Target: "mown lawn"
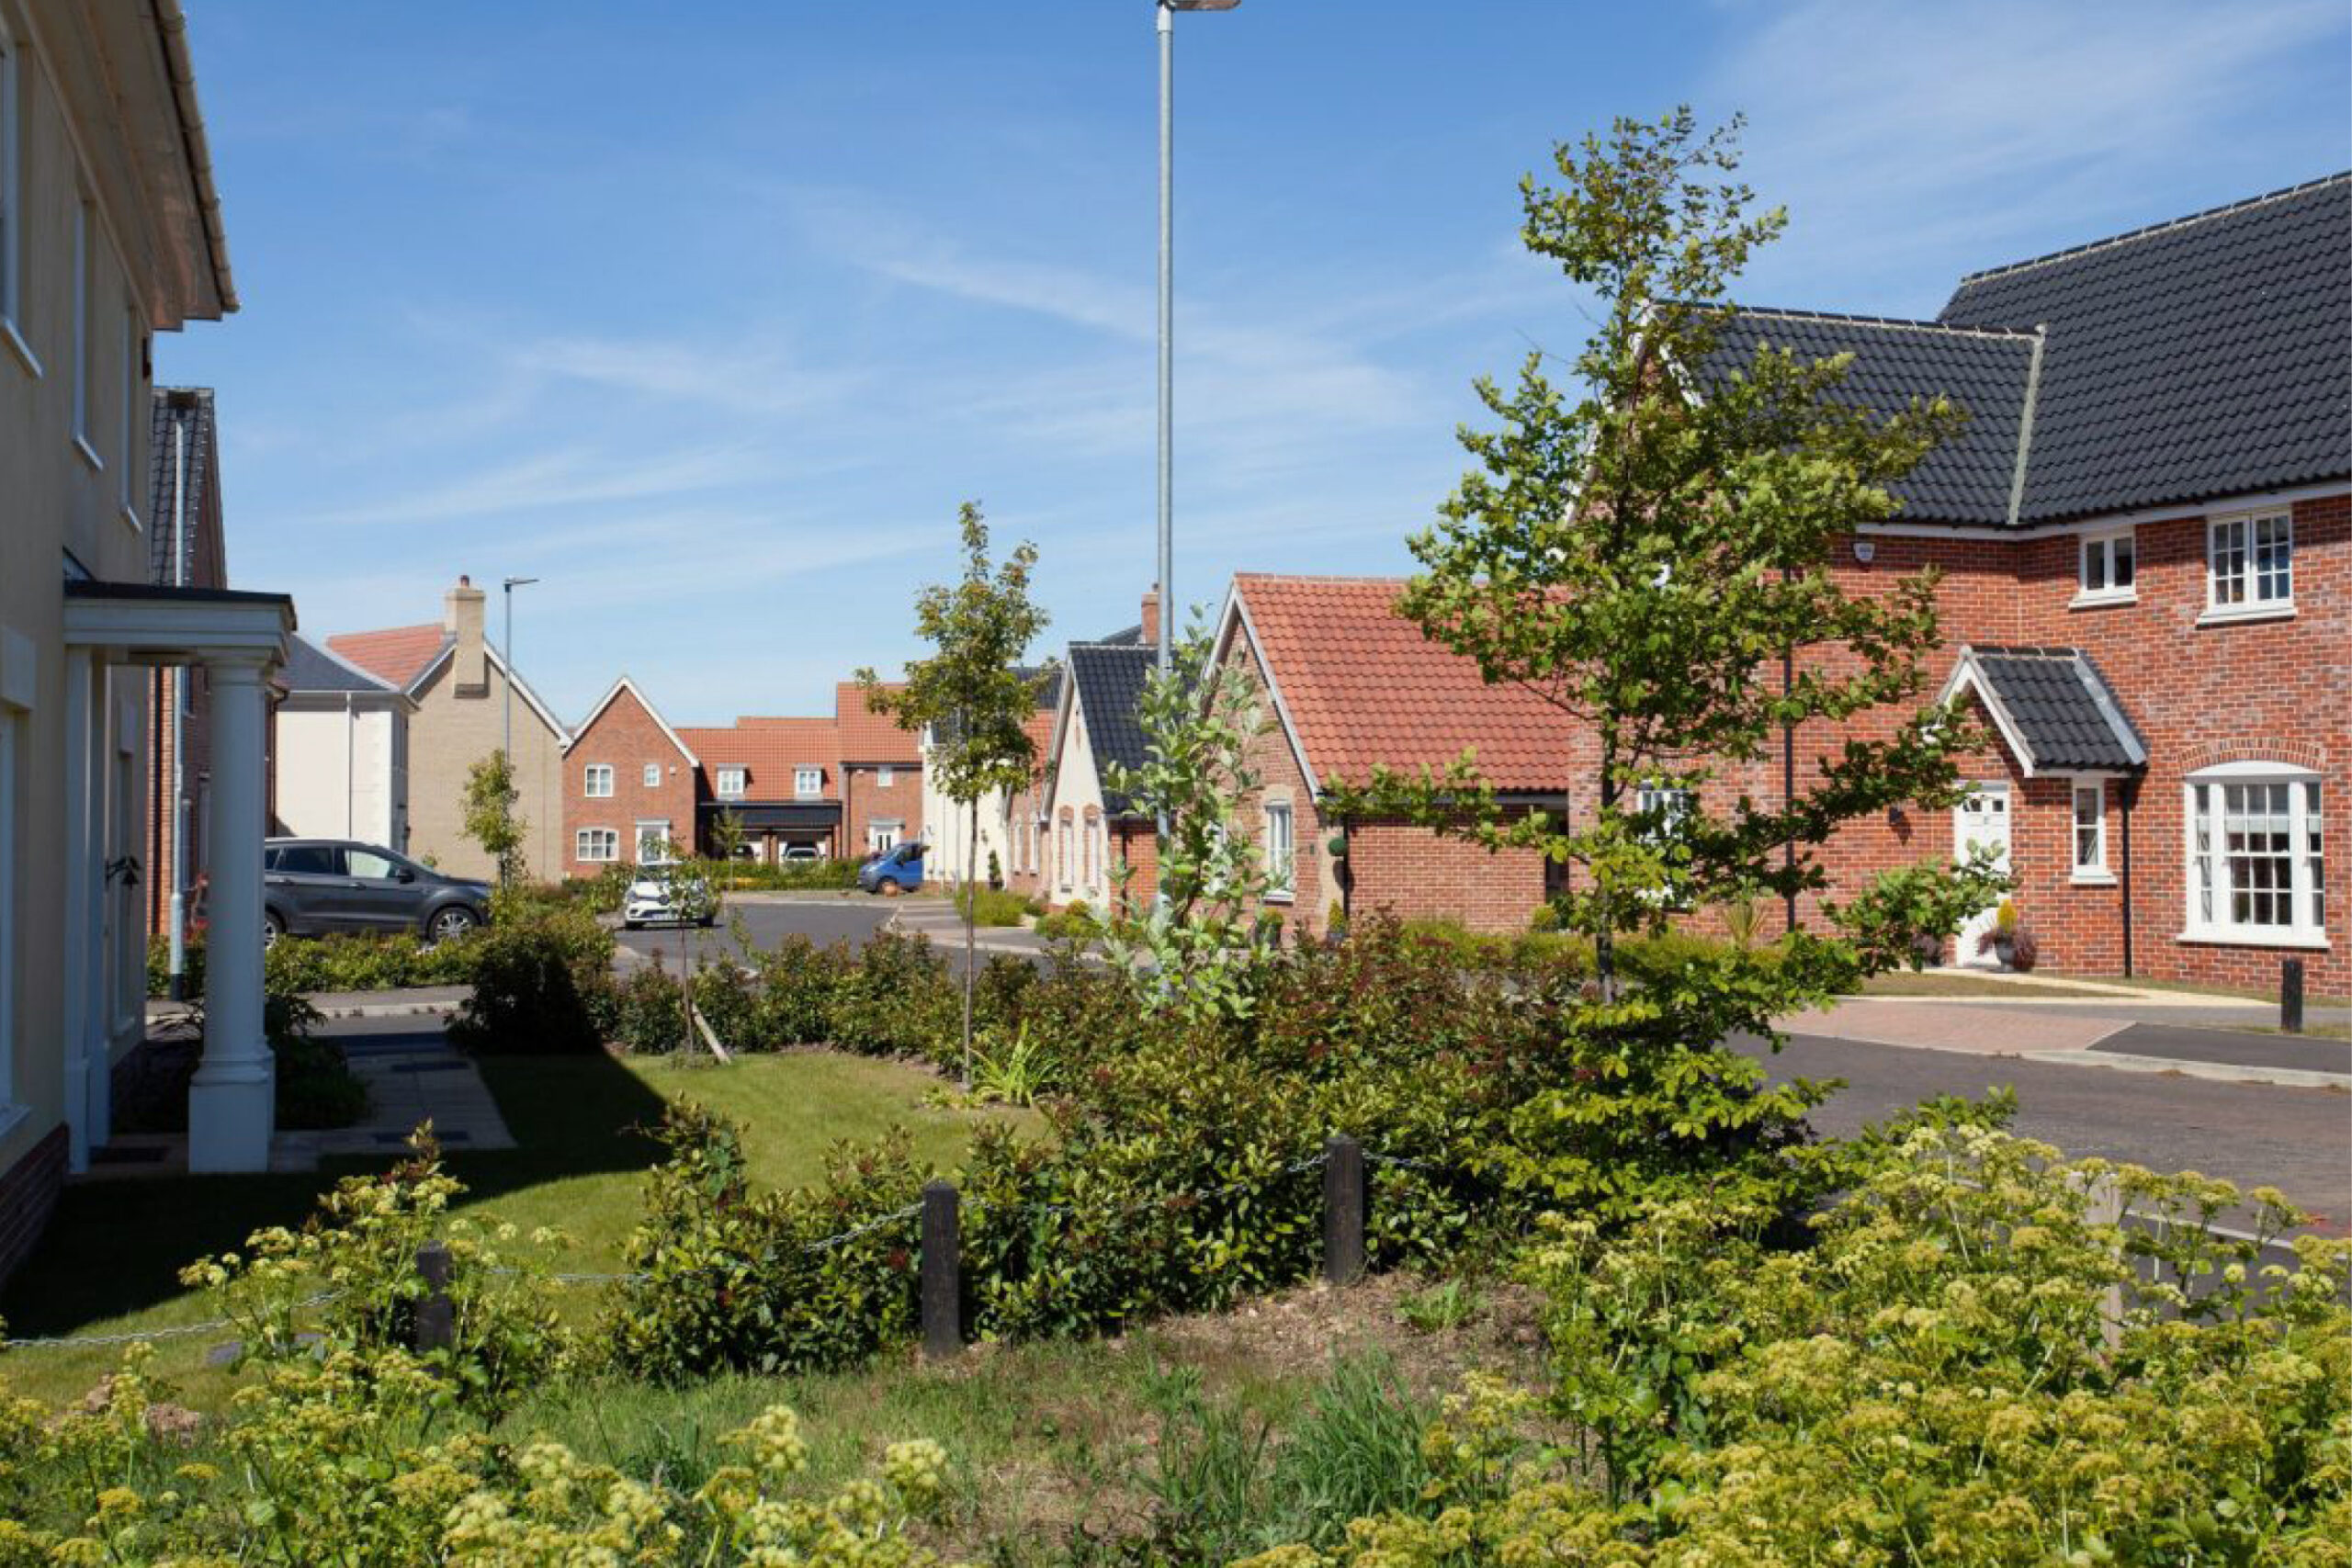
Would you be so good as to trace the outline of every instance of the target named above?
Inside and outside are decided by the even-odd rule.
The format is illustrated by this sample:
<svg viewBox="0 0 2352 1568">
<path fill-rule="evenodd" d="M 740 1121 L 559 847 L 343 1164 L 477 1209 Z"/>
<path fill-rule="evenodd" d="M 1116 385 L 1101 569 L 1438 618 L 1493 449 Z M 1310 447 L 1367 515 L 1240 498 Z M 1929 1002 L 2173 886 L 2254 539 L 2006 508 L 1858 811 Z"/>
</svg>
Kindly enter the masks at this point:
<svg viewBox="0 0 2352 1568">
<path fill-rule="evenodd" d="M 512 1151 L 450 1155 L 448 1167 L 469 1189 L 460 1211 L 564 1232 L 572 1242 L 553 1263 L 566 1271 L 611 1271 L 641 1207 L 641 1174 L 660 1155 L 650 1132 L 669 1097 L 693 1098 L 738 1122 L 755 1178 L 768 1186 L 800 1186 L 821 1176 L 828 1146 L 905 1126 L 919 1155 L 944 1169 L 955 1166 L 984 1115 L 923 1103 L 941 1080 L 912 1066 L 825 1052 L 742 1057 L 731 1066 L 677 1066 L 662 1058 L 549 1057 L 485 1058 L 481 1069 L 520 1147 Z M 80 1337 L 153 1333 L 215 1316 L 209 1303 L 178 1285 L 177 1269 L 194 1258 L 237 1247 L 254 1228 L 299 1223 L 339 1177 L 381 1168 L 386 1161 L 333 1161 L 316 1174 L 105 1180 L 70 1187 L 41 1247 L 0 1296 L 0 1316 L 10 1337 Z M 17 1392 L 53 1402 L 80 1397 L 119 1359 L 117 1348 L 28 1348 L 0 1357 L 0 1376 Z M 199 1408 L 223 1394 L 228 1380 L 205 1359 L 228 1335 L 218 1330 L 158 1340 L 158 1371 Z M 583 1288 L 571 1297 L 579 1312 L 593 1311 L 594 1292 Z"/>
</svg>

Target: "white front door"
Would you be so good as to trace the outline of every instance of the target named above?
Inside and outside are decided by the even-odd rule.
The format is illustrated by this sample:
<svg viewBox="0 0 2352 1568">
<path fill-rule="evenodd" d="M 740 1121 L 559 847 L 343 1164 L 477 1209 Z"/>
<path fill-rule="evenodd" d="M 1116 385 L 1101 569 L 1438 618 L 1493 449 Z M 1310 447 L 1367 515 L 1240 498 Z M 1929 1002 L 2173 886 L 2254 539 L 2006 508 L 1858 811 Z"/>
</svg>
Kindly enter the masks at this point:
<svg viewBox="0 0 2352 1568">
<path fill-rule="evenodd" d="M 1988 782 L 1973 784 L 1970 795 L 1954 807 L 1954 852 L 1956 860 L 1965 862 L 1981 848 L 1992 851 L 1996 869 L 2005 876 L 2010 871 L 2011 797 L 2007 782 Z M 1980 960 L 1977 949 L 1980 936 L 1994 924 L 1997 904 L 1971 918 L 1959 933 L 1957 961 L 1961 964 L 1993 963 L 1990 954 Z"/>
</svg>

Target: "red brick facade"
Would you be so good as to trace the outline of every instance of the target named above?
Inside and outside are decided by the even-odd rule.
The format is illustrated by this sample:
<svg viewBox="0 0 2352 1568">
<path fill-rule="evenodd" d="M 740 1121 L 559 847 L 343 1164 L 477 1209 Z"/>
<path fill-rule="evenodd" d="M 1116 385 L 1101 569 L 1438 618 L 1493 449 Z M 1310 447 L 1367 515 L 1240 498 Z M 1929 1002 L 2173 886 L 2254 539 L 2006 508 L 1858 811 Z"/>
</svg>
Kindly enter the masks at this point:
<svg viewBox="0 0 2352 1568">
<path fill-rule="evenodd" d="M 569 876 L 595 876 L 609 863 L 636 863 L 639 826 L 657 823 L 669 839 L 689 844 L 695 840 L 697 785 L 694 765 L 633 686 L 625 680 L 576 734 L 565 755 L 564 868 Z M 590 829 L 616 834 L 613 860 L 582 860 L 581 834 Z M 610 768 L 611 795 L 592 796 L 587 794 L 590 768 Z M 655 769 L 657 783 L 646 783 L 648 768 Z"/>
<path fill-rule="evenodd" d="M 2124 841 L 2130 843 L 2131 970 L 2143 976 L 2258 988 L 2275 987 L 2282 956 L 2301 956 L 2312 988 L 2340 994 L 2352 988 L 2343 912 L 2352 908 L 2352 494 L 2294 501 L 2292 512 L 2292 612 L 2264 619 L 2208 618 L 2207 540 L 2210 513 L 2192 507 L 2132 526 L 2136 569 L 2132 598 L 2117 603 L 2076 604 L 2081 530 L 2016 541 L 1875 537 L 1869 566 L 1844 558 L 1836 571 L 1844 586 L 1860 592 L 1933 562 L 1946 573 L 1938 599 L 1946 647 L 1939 672 L 1950 668 L 1962 643 L 2020 643 L 2080 648 L 2104 675 L 2150 752 L 2143 776 L 2108 781 L 2105 824 L 2109 882 L 2080 881 L 2073 874 L 2071 778 L 2026 778 L 2021 761 L 2002 743 L 1969 769 L 1972 778 L 2010 784 L 2014 901 L 2039 939 L 2043 966 L 2080 974 L 2120 974 L 2125 966 Z M 2329 922 L 2325 947 L 2188 939 L 2188 775 L 2232 761 L 2275 762 L 2318 774 L 2324 822 L 2322 852 Z M 1899 822 L 1849 826 L 1823 857 L 1836 886 L 1849 887 L 1877 870 L 1953 851 L 1950 813 L 1905 812 Z M 1801 761 L 1827 749 L 1810 728 L 1800 735 Z M 1747 781 L 1761 795 L 1779 793 L 1770 777 Z"/>
</svg>

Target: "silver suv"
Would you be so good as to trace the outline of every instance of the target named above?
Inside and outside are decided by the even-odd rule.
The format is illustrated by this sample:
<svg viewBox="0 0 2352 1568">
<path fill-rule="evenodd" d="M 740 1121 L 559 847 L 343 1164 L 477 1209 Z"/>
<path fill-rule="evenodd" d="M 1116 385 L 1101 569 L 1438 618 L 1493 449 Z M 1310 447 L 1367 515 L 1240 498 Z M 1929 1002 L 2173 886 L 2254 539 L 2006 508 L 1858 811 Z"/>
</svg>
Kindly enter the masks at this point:
<svg viewBox="0 0 2352 1568">
<path fill-rule="evenodd" d="M 487 883 L 447 876 L 379 846 L 346 840 L 286 838 L 265 841 L 265 941 L 273 941 L 280 934 L 306 935 L 339 931 L 413 931 L 435 942 L 462 934 L 488 921 L 491 887 Z"/>
</svg>

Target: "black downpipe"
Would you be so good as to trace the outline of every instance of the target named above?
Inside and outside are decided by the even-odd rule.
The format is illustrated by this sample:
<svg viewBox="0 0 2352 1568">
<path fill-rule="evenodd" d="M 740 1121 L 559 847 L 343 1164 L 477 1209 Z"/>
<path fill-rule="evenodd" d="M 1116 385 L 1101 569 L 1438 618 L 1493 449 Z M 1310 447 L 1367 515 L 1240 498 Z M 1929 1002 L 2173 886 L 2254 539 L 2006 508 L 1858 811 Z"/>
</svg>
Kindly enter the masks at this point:
<svg viewBox="0 0 2352 1568">
<path fill-rule="evenodd" d="M 2132 828 L 2132 811 L 2141 783 L 2135 778 L 2126 781 L 2120 793 L 2120 897 L 2122 974 L 2128 979 L 2134 976 L 2133 909 L 2133 862 Z"/>
</svg>

